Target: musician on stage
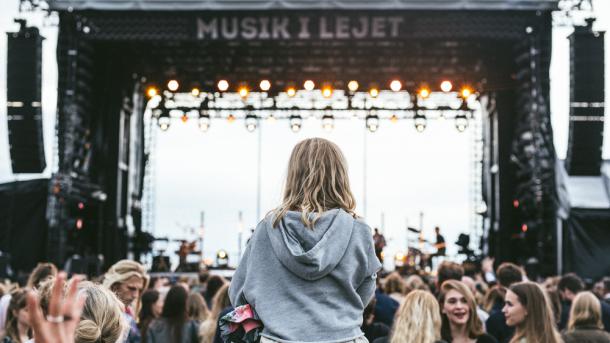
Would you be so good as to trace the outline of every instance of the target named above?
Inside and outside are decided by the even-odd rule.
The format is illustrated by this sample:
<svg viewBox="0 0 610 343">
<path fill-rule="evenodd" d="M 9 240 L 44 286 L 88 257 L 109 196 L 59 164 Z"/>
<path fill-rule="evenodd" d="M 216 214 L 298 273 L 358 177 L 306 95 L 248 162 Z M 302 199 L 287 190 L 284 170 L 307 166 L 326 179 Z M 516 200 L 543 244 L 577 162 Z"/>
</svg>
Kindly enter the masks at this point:
<svg viewBox="0 0 610 343">
<path fill-rule="evenodd" d="M 378 228 L 375 228 L 373 237 L 375 253 L 380 262 L 383 263 L 383 258 L 382 253 L 383 249 L 386 245 L 386 241 L 384 235 L 380 233 L 379 234 Z"/>
<path fill-rule="evenodd" d="M 435 228 L 436 239 L 436 243 L 434 246 L 437 250 L 437 252 L 432 256 L 445 256 L 446 254 L 446 245 L 444 237 L 440 234 L 440 229 L 437 225 Z"/>
</svg>

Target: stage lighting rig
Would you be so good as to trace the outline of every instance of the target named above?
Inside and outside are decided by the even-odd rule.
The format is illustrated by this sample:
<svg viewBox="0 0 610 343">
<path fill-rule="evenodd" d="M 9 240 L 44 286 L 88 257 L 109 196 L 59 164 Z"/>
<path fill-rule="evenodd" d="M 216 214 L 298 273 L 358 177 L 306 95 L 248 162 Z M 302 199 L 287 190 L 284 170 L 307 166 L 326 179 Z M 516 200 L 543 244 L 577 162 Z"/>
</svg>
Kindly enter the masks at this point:
<svg viewBox="0 0 610 343">
<path fill-rule="evenodd" d="M 217 87 L 219 91 L 224 92 L 228 90 L 229 89 L 229 85 L 228 81 L 223 79 L 224 80 L 219 80 L 217 84 Z"/>
<path fill-rule="evenodd" d="M 402 88 L 402 83 L 398 80 L 393 80 L 390 84 L 390 89 L 395 92 L 397 92 L 401 90 Z"/>
<path fill-rule="evenodd" d="M 258 121 L 258 117 L 255 115 L 251 114 L 247 114 L 245 118 L 245 125 L 248 132 L 252 132 L 256 130 Z"/>
<path fill-rule="evenodd" d="M 304 83 L 304 89 L 308 91 L 312 91 L 315 87 L 315 83 L 311 80 L 306 80 Z"/>
<path fill-rule="evenodd" d="M 323 115 L 322 120 L 322 125 L 323 129 L 327 131 L 331 131 L 334 127 L 334 117 L 332 114 L 326 113 L 328 114 Z"/>
<path fill-rule="evenodd" d="M 371 132 L 375 132 L 378 130 L 379 126 L 379 117 L 375 114 L 371 114 L 367 115 L 365 120 L 367 129 Z"/>
<path fill-rule="evenodd" d="M 299 115 L 291 115 L 289 120 L 289 124 L 292 131 L 296 133 L 296 132 L 300 131 L 302 124 L 302 117 Z"/>
<path fill-rule="evenodd" d="M 358 89 L 359 87 L 359 83 L 357 81 L 353 80 L 348 82 L 348 89 L 351 93 L 355 93 Z"/>
<path fill-rule="evenodd" d="M 441 90 L 446 93 L 451 91 L 453 87 L 452 83 L 450 81 L 446 80 L 445 80 L 441 82 L 440 87 Z"/>
<path fill-rule="evenodd" d="M 262 80 L 259 85 L 259 86 L 261 90 L 266 92 L 270 90 L 271 86 L 271 84 L 269 80 Z"/>
</svg>

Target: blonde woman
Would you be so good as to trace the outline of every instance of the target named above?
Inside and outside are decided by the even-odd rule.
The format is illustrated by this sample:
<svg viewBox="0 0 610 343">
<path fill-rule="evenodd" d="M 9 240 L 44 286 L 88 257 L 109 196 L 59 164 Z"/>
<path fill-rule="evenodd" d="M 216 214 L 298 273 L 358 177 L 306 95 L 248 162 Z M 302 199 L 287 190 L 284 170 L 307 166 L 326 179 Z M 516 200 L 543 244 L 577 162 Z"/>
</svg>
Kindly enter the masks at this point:
<svg viewBox="0 0 610 343">
<path fill-rule="evenodd" d="M 580 342 L 597 343 L 605 343 L 610 342 L 610 334 L 603 330 L 601 306 L 599 299 L 592 293 L 587 291 L 578 293 L 573 302 L 571 307 L 567 330 L 561 335 L 566 343 L 576 343 Z"/>
<path fill-rule="evenodd" d="M 384 293 L 386 294 L 399 303 L 404 302 L 406 286 L 404 281 L 398 272 L 394 272 L 390 274 L 385 278 Z"/>
<path fill-rule="evenodd" d="M 253 234 L 232 280 L 229 293 L 233 306 L 251 304 L 264 325 L 261 342 L 297 341 L 302 342 L 366 342 L 361 329 L 363 311 L 374 293 L 376 273 L 382 267 L 375 254 L 370 227 L 355 214 L 355 200 L 351 191 L 346 161 L 338 146 L 328 140 L 320 138 L 311 138 L 298 143 L 294 148 L 290 156 L 282 203 L 260 222 Z"/>
<path fill-rule="evenodd" d="M 438 302 L 431 293 L 420 290 L 414 290 L 407 295 L 404 302 L 399 308 L 396 314 L 393 327 L 390 336 L 374 340 L 374 343 L 424 343 L 445 342 L 441 340 L 441 317 Z"/>
<path fill-rule="evenodd" d="M 122 339 L 126 338 L 129 327 L 123 317 L 123 305 L 114 293 L 105 288 L 100 285 L 89 282 L 81 282 L 78 286 L 79 294 L 85 294 L 85 301 L 81 316 L 76 328 L 74 343 L 118 342 Z"/>
<path fill-rule="evenodd" d="M 555 327 L 555 322 L 550 303 L 542 288 L 536 284 L 531 282 L 521 282 L 510 286 L 506 293 L 503 311 L 506 319 L 506 324 L 510 327 L 515 327 L 515 332 L 509 343 L 562 343 L 561 338 Z"/>
<path fill-rule="evenodd" d="M 448 280 L 443 283 L 440 289 L 439 296 L 439 302 L 442 320 L 441 335 L 444 340 L 451 343 L 497 343 L 497 340 L 491 336 L 484 333 L 483 323 L 477 315 L 477 307 L 474 296 L 469 288 L 462 282 L 455 280 Z"/>
<path fill-rule="evenodd" d="M 214 342 L 216 336 L 220 337 L 219 333 L 217 333 L 218 319 L 232 308 L 228 294 L 229 284 L 226 283 L 216 291 L 215 295 L 212 299 L 212 307 L 209 315 L 206 320 L 202 322 L 199 328 L 199 333 L 200 343 L 210 343 Z"/>
</svg>

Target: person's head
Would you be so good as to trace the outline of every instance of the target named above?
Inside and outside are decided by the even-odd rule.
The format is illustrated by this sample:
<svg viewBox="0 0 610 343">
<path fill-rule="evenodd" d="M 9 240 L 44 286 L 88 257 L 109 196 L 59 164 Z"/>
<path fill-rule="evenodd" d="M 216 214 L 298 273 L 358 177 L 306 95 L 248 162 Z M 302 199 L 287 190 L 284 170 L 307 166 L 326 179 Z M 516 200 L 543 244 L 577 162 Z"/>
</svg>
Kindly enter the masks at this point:
<svg viewBox="0 0 610 343">
<path fill-rule="evenodd" d="M 190 319 L 195 320 L 202 322 L 206 320 L 209 316 L 209 310 L 207 305 L 201 294 L 197 293 L 189 293 L 187 300 L 187 309 L 188 315 Z"/>
<path fill-rule="evenodd" d="M 302 221 L 307 227 L 312 228 L 323 212 L 337 207 L 355 216 L 356 203 L 350 187 L 347 164 L 342 152 L 337 145 L 323 138 L 309 138 L 298 143 L 292 151 L 289 162 L 282 203 L 275 211 L 275 219 L 273 224 L 275 228 L 287 212 L 292 210 L 302 212 Z M 312 220 L 308 214 L 312 213 L 318 213 Z"/>
<path fill-rule="evenodd" d="M 452 341 L 451 336 L 451 326 L 464 327 L 465 325 L 469 338 L 475 338 L 483 334 L 483 326 L 477 314 L 477 308 L 473 294 L 465 284 L 459 281 L 453 280 L 448 280 L 443 283 L 440 289 L 439 296 L 439 304 L 441 309 L 442 325 L 442 338 L 448 341 Z"/>
<path fill-rule="evenodd" d="M 437 225 L 434 229 L 434 230 L 437 235 L 440 234 L 440 229 Z"/>
<path fill-rule="evenodd" d="M 123 304 L 114 293 L 100 285 L 85 281 L 78 284 L 79 293 L 86 297 L 80 320 L 77 326 L 75 334 L 75 343 L 117 342 L 124 337 L 128 328 L 123 316 Z"/>
<path fill-rule="evenodd" d="M 498 284 L 503 287 L 506 288 L 510 287 L 512 284 L 523 281 L 523 270 L 513 263 L 507 262 L 503 262 L 496 270 L 496 276 L 498 279 Z"/>
<path fill-rule="evenodd" d="M 208 278 L 205 294 L 205 296 L 208 300 L 212 298 L 213 298 L 220 288 L 222 288 L 226 283 L 227 285 L 227 281 L 224 277 L 217 275 L 213 275 Z"/>
<path fill-rule="evenodd" d="M 13 342 L 25 343 L 20 339 L 19 327 L 24 327 L 28 329 L 28 332 L 31 325 L 29 312 L 26 306 L 26 297 L 27 291 L 24 289 L 20 289 L 13 293 L 7 310 L 5 328 L 6 332 L 6 336 L 10 337 Z"/>
<path fill-rule="evenodd" d="M 409 293 L 397 311 L 394 321 L 394 325 L 390 337 L 390 343 L 400 343 L 409 342 L 426 343 L 433 342 L 440 339 L 441 320 L 439 306 L 437 301 L 431 293 L 419 290 L 416 290 Z"/>
<path fill-rule="evenodd" d="M 414 274 L 409 276 L 408 276 L 405 282 L 406 288 L 409 290 L 421 290 L 428 291 L 429 287 L 419 275 Z"/>
<path fill-rule="evenodd" d="M 374 228 L 374 233 L 377 234 L 379 233 L 378 228 Z"/>
<path fill-rule="evenodd" d="M 511 342 L 516 342 L 525 337 L 529 343 L 547 343 L 560 342 L 559 335 L 555 328 L 555 323 L 550 304 L 542 288 L 536 284 L 531 282 L 521 282 L 512 285 L 506 292 L 505 303 L 503 310 L 506 320 L 506 324 L 511 327 L 515 327 L 516 330 Z"/>
<path fill-rule="evenodd" d="M 217 320 L 219 315 L 221 311 L 230 306 L 231 304 L 228 292 L 229 286 L 228 282 L 221 287 L 215 295 L 212 301 L 212 306 L 211 317 Z"/>
<path fill-rule="evenodd" d="M 592 292 L 584 291 L 586 292 L 581 292 L 576 295 L 571 306 L 569 319 L 567 327 L 567 331 L 572 331 L 579 327 L 586 326 L 593 326 L 603 330 L 603 324 L 601 318 L 601 304 L 598 298 Z"/>
<path fill-rule="evenodd" d="M 139 298 L 143 290 L 147 288 L 149 278 L 143 265 L 137 262 L 129 260 L 121 260 L 112 266 L 104 276 L 103 286 L 109 289 L 115 293 L 125 306 L 129 306 L 136 300 L 136 312 L 139 308 Z"/>
<path fill-rule="evenodd" d="M 462 266 L 454 262 L 448 261 L 444 261 L 437 267 L 437 287 L 440 288 L 445 281 L 450 280 L 455 280 L 460 281 L 464 274 L 464 270 Z"/>
<path fill-rule="evenodd" d="M 570 302 L 575 298 L 577 294 L 585 289 L 584 283 L 580 277 L 573 273 L 568 273 L 561 277 L 558 283 L 557 288 L 562 299 L 562 300 Z"/>
<path fill-rule="evenodd" d="M 398 293 L 403 294 L 405 290 L 405 284 L 401 276 L 397 272 L 393 272 L 386 277 L 385 281 L 384 292 L 387 294 Z"/>
<path fill-rule="evenodd" d="M 153 289 L 147 289 L 142 295 L 141 301 L 142 305 L 141 310 L 139 316 L 140 322 L 150 319 L 157 318 L 161 315 L 163 307 L 163 299 L 158 291 Z"/>
<path fill-rule="evenodd" d="M 57 275 L 58 271 L 55 265 L 51 263 L 39 263 L 34 269 L 30 275 L 28 279 L 26 287 L 31 289 L 38 288 L 40 284 L 44 281 Z"/>
<path fill-rule="evenodd" d="M 161 317 L 166 320 L 170 326 L 170 330 L 173 334 L 173 342 L 182 342 L 182 327 L 187 320 L 187 300 L 188 294 L 185 288 L 179 285 L 173 285 L 166 296 Z"/>
<path fill-rule="evenodd" d="M 505 288 L 495 286 L 490 288 L 489 288 L 484 298 L 482 309 L 489 313 L 491 311 L 495 304 L 503 302 L 506 292 Z"/>
</svg>

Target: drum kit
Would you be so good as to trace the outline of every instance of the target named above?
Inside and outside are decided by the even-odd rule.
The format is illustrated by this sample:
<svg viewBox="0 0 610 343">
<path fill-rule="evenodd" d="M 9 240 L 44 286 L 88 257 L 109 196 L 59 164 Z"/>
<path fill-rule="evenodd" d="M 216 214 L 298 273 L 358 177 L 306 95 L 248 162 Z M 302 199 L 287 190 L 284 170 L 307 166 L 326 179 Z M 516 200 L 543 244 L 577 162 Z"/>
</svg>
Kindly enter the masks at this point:
<svg viewBox="0 0 610 343">
<path fill-rule="evenodd" d="M 433 257 L 437 250 L 437 246 L 433 243 L 424 238 L 423 238 L 421 230 L 413 227 L 407 227 L 408 234 L 407 239 L 407 254 L 398 254 L 402 261 L 396 261 L 397 265 L 401 264 L 403 266 L 418 269 L 424 269 L 430 265 L 430 259 Z M 409 234 L 418 236 L 415 238 L 409 236 Z"/>
<path fill-rule="evenodd" d="M 174 252 L 178 255 L 179 261 L 178 267 L 176 268 L 175 272 L 199 272 L 201 261 L 201 251 L 197 249 L 197 240 L 191 241 L 180 239 L 175 239 L 171 240 L 167 239 L 159 239 L 168 242 L 180 242 L 179 248 Z M 153 257 L 152 264 L 152 272 L 170 272 L 171 270 L 170 258 L 165 253 L 166 249 L 159 249 L 156 256 Z"/>
</svg>

